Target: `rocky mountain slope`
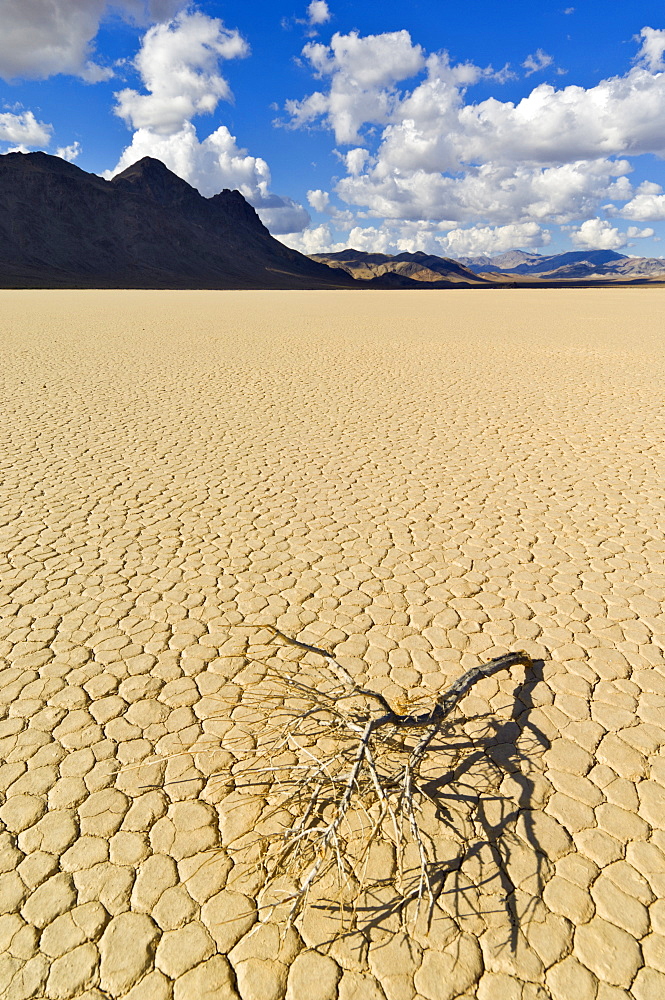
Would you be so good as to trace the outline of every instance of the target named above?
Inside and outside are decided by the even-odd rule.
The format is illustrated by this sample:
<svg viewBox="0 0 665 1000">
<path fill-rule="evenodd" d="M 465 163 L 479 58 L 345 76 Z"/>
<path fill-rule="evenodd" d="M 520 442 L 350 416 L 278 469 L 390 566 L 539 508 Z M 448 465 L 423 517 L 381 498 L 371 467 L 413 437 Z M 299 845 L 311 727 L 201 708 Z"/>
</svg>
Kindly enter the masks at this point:
<svg viewBox="0 0 665 1000">
<path fill-rule="evenodd" d="M 0 287 L 271 288 L 319 288 L 352 287 L 356 284 L 345 271 L 335 271 L 289 248 L 272 237 L 255 212 L 238 191 L 225 190 L 207 199 L 157 160 L 146 157 L 108 182 L 59 158 L 38 152 L 0 155 Z"/>
<path fill-rule="evenodd" d="M 409 287 L 417 287 L 416 283 L 465 282 L 476 285 L 486 283 L 486 279 L 479 278 L 474 271 L 454 260 L 420 252 L 391 255 L 380 253 L 370 253 L 349 248 L 342 251 L 310 255 L 312 259 L 338 269 L 345 271 L 354 278 L 378 284 L 377 279 L 387 275 L 399 275 L 410 280 Z M 391 279 L 390 284 L 394 287 L 398 287 Z"/>
</svg>

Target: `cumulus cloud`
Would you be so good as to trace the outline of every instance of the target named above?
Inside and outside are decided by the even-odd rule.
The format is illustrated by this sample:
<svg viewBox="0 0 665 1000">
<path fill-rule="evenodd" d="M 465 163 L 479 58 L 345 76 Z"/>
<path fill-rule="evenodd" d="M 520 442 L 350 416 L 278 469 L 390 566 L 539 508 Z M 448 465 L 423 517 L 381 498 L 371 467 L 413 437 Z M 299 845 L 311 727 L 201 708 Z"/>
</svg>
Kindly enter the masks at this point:
<svg viewBox="0 0 665 1000">
<path fill-rule="evenodd" d="M 232 98 L 229 86 L 219 70 L 219 62 L 248 55 L 248 45 L 237 31 L 226 29 L 220 20 L 195 12 L 178 14 L 173 21 L 151 27 L 144 37 L 141 49 L 134 62 L 148 94 L 127 88 L 116 93 L 116 114 L 136 129 L 146 128 L 158 134 L 169 135 L 181 129 L 188 120 L 197 115 L 214 112 L 220 100 Z"/>
<path fill-rule="evenodd" d="M 17 114 L 8 112 L 0 113 L 0 141 L 9 142 L 23 148 L 48 146 L 53 130 L 51 125 L 37 120 L 32 111 L 25 111 Z"/>
<path fill-rule="evenodd" d="M 512 248 L 540 248 L 548 245 L 551 240 L 551 233 L 534 222 L 494 227 L 476 226 L 465 229 L 457 229 L 449 231 L 441 245 L 445 247 L 447 254 L 454 257 L 467 256 L 490 255 L 500 253 Z"/>
<path fill-rule="evenodd" d="M 310 42 L 303 48 L 303 55 L 319 78 L 330 78 L 330 87 L 328 93 L 317 91 L 302 101 L 292 100 L 285 104 L 293 126 L 307 125 L 321 119 L 334 130 L 337 142 L 347 144 L 363 142 L 358 132 L 362 125 L 368 122 L 386 123 L 390 120 L 399 101 L 399 94 L 394 90 L 395 84 L 419 73 L 424 65 L 424 54 L 420 45 L 414 45 L 408 32 L 402 31 L 361 37 L 356 30 L 347 35 L 334 34 L 329 46 L 319 43 Z"/>
<path fill-rule="evenodd" d="M 318 34 L 318 29 L 332 19 L 332 14 L 326 0 L 311 0 L 306 9 L 306 14 L 304 18 L 294 17 L 286 17 L 282 18 L 281 24 L 283 28 L 288 29 L 294 25 L 300 25 L 306 28 L 305 34 L 310 37 L 316 37 Z"/>
<path fill-rule="evenodd" d="M 372 216 L 407 220 L 426 219 L 446 224 L 451 228 L 481 219 L 491 224 L 505 225 L 527 221 L 566 223 L 591 213 L 616 185 L 628 198 L 631 187 L 623 175 L 630 169 L 627 161 L 582 161 L 551 167 L 526 164 L 505 164 L 489 163 L 479 167 L 469 167 L 463 174 L 453 176 L 423 169 L 387 168 L 385 160 L 378 156 L 375 164 L 364 173 L 340 179 L 336 191 L 345 202 L 364 208 Z"/>
<path fill-rule="evenodd" d="M 665 196 L 661 185 L 651 182 L 645 181 L 638 186 L 629 201 L 620 210 L 611 204 L 604 207 L 608 214 L 636 221 L 660 221 L 665 220 Z"/>
<path fill-rule="evenodd" d="M 550 66 L 553 62 L 553 57 L 538 47 L 535 54 L 529 54 L 526 58 L 522 65 L 526 70 L 525 76 L 529 76 Z"/>
<path fill-rule="evenodd" d="M 665 110 L 665 76 L 654 75 L 640 68 L 635 68 L 625 76 L 608 79 L 589 89 L 571 85 L 560 90 L 542 83 L 516 105 L 491 99 L 476 105 L 466 105 L 459 115 L 460 135 L 458 141 L 460 158 L 467 162 L 480 159 L 527 160 L 553 163 L 611 155 L 654 153 L 665 153 L 665 135 L 654 119 L 661 120 Z"/>
<path fill-rule="evenodd" d="M 660 124 L 665 114 L 665 78 L 637 65 L 624 77 L 612 77 L 589 89 L 573 85 L 560 89 L 542 83 L 517 104 L 492 98 L 475 104 L 465 102 L 466 89 L 486 76 L 487 71 L 468 63 L 452 66 L 445 54 L 426 57 L 420 46 L 413 44 L 407 31 L 374 36 L 335 35 L 330 46 L 311 42 L 302 50 L 317 77 L 329 79 L 329 88 L 287 105 L 293 127 L 320 123 L 334 130 L 336 142 L 346 145 L 358 144 L 363 125 L 384 125 L 383 142 L 401 149 L 414 166 L 430 169 L 457 169 L 464 164 L 492 160 L 561 163 L 603 156 L 652 152 L 665 154 L 665 133 Z M 399 91 L 396 84 L 423 71 L 427 77 L 411 91 Z"/>
<path fill-rule="evenodd" d="M 311 26 L 324 24 L 329 21 L 331 17 L 331 13 L 326 0 L 312 0 L 308 6 L 307 13 L 308 22 Z"/>
<path fill-rule="evenodd" d="M 665 70 L 665 63 L 663 59 L 663 55 L 665 51 L 665 30 L 661 29 L 654 29 L 650 27 L 644 27 L 641 31 L 638 37 L 642 39 L 642 45 L 636 57 L 636 61 L 644 66 L 651 72 L 661 72 Z"/>
<path fill-rule="evenodd" d="M 147 155 L 161 160 L 175 173 L 197 188 L 206 197 L 226 188 L 238 189 L 255 208 L 272 233 L 278 234 L 300 230 L 310 223 L 310 215 L 304 207 L 290 198 L 277 195 L 270 191 L 270 171 L 267 162 L 243 149 L 225 125 L 200 140 L 191 118 L 214 112 L 220 101 L 233 99 L 230 88 L 220 71 L 220 62 L 247 55 L 249 48 L 237 31 L 228 30 L 221 21 L 196 11 L 182 11 L 170 22 L 153 26 L 146 33 L 135 61 L 147 94 L 128 88 L 116 94 L 116 113 L 135 129 L 131 142 L 123 152 L 115 169 L 106 173 L 109 178 Z"/>
<path fill-rule="evenodd" d="M 347 152 L 344 156 L 347 172 L 352 175 L 357 175 L 362 171 L 369 158 L 369 152 L 360 146 Z"/>
<path fill-rule="evenodd" d="M 288 234 L 281 239 L 289 245 L 305 253 L 332 252 L 350 247 L 358 250 L 391 254 L 420 251 L 454 258 L 463 256 L 498 253 L 513 247 L 536 248 L 547 246 L 551 240 L 551 233 L 535 223 L 513 224 L 500 227 L 476 226 L 454 229 L 444 234 L 440 226 L 427 221 L 390 223 L 379 226 L 369 226 L 349 225 L 341 240 L 334 236 L 329 223 L 309 228 L 298 234 Z"/>
<path fill-rule="evenodd" d="M 624 218 L 639 221 L 660 221 L 665 220 L 665 195 L 661 194 L 638 194 L 625 205 L 624 205 L 619 214 Z"/>
<path fill-rule="evenodd" d="M 324 212 L 328 206 L 330 197 L 329 193 L 320 189 L 310 190 L 307 193 L 307 199 L 310 206 L 319 212 Z"/>
<path fill-rule="evenodd" d="M 302 50 L 314 75 L 325 84 L 301 100 L 286 103 L 292 127 L 322 126 L 331 129 L 338 144 L 352 147 L 339 154 L 347 169 L 334 191 L 363 216 L 411 222 L 422 219 L 455 233 L 472 222 L 496 232 L 511 225 L 567 224 L 595 218 L 603 201 L 628 201 L 626 217 L 639 221 L 660 210 L 659 193 L 634 191 L 628 177 L 633 168 L 628 157 L 649 153 L 665 156 L 665 73 L 652 72 L 663 52 L 652 29 L 644 29 L 641 59 L 624 75 L 606 79 L 589 88 L 574 86 L 558 88 L 542 83 L 517 103 L 490 98 L 476 103 L 468 98 L 469 87 L 498 74 L 470 63 L 452 64 L 446 53 L 426 54 L 405 31 L 362 37 L 356 32 L 334 35 L 329 45 L 310 43 Z M 551 57 L 539 49 L 524 64 L 531 73 L 550 65 Z M 610 243 L 624 237 L 609 233 L 610 225 L 599 230 L 586 228 L 579 239 L 592 232 Z M 363 240 L 373 238 L 365 226 Z"/>
<path fill-rule="evenodd" d="M 57 156 L 69 162 L 73 162 L 80 154 L 81 148 L 79 141 L 76 141 L 71 144 L 66 146 L 57 148 L 56 153 Z"/>
<path fill-rule="evenodd" d="M 649 238 L 654 236 L 655 232 L 653 228 L 649 227 L 643 229 L 633 226 L 629 226 L 626 232 L 627 237 L 631 239 L 640 238 Z"/>
<path fill-rule="evenodd" d="M 355 225 L 348 220 L 341 241 L 334 236 L 331 227 L 328 223 L 309 228 L 300 233 L 286 234 L 281 240 L 293 248 L 307 254 L 339 251 L 348 248 L 370 252 L 391 253 L 420 250 L 428 252 L 440 252 L 435 229 L 427 224 L 402 224 L 398 226 L 384 225 L 380 227 Z"/>
<path fill-rule="evenodd" d="M 349 244 L 335 241 L 328 224 L 324 224 L 314 227 L 308 228 L 301 232 L 288 233 L 280 236 L 280 241 L 293 249 L 305 254 L 311 254 L 340 251 L 346 248 Z"/>
<path fill-rule="evenodd" d="M 626 245 L 626 235 L 610 225 L 609 221 L 596 218 L 585 220 L 578 229 L 571 232 L 571 240 L 576 247 L 594 249 L 618 250 Z"/>
<path fill-rule="evenodd" d="M 170 17 L 185 4 L 186 0 L 47 0 L 0 0 L 0 76 L 6 79 L 24 78 L 33 79 L 45 79 L 56 74 L 69 74 L 77 76 L 92 84 L 113 77 L 113 70 L 96 62 L 94 58 L 94 41 L 101 22 L 111 11 L 129 18 L 159 20 Z"/>
<path fill-rule="evenodd" d="M 465 103 L 463 89 L 453 84 L 431 62 L 428 79 L 403 97 L 395 111 L 396 122 L 387 125 L 383 133 L 380 155 L 396 164 L 430 170 L 455 171 L 467 164 L 494 162 L 531 162 L 553 164 L 624 154 L 636 155 L 651 152 L 665 154 L 665 133 L 660 126 L 665 110 L 665 76 L 654 76 L 641 69 L 634 69 L 625 77 L 606 80 L 587 90 L 578 86 L 569 86 L 560 90 L 542 83 L 517 104 L 490 99 L 475 104 Z"/>
</svg>

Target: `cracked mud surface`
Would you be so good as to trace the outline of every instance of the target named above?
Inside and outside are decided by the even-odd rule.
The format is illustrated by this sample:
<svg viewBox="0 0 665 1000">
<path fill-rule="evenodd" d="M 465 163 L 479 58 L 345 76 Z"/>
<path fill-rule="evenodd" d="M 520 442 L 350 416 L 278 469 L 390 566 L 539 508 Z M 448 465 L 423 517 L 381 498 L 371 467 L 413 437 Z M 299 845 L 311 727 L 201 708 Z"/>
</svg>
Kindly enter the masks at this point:
<svg viewBox="0 0 665 1000">
<path fill-rule="evenodd" d="M 510 290 L 499 292 L 223 292 L 1 292 L 3 505 L 0 520 L 0 997 L 4 1000 L 452 1000 L 650 1000 L 665 995 L 665 598 L 663 482 L 663 293 L 658 290 Z M 430 933 L 419 924 L 407 939 L 389 917 L 328 948 L 328 919 L 314 908 L 283 939 L 275 922 L 256 922 L 252 901 L 260 879 L 238 848 L 261 820 L 261 803 L 233 787 L 234 758 L 224 746 L 229 727 L 215 698 L 243 663 L 244 640 L 229 624 L 271 622 L 286 633 L 332 650 L 350 671 L 394 701 L 443 687 L 470 666 L 519 647 L 539 661 L 538 673 L 488 677 L 464 700 L 460 726 L 470 745 L 458 782 L 467 850 L 441 896 Z"/>
</svg>

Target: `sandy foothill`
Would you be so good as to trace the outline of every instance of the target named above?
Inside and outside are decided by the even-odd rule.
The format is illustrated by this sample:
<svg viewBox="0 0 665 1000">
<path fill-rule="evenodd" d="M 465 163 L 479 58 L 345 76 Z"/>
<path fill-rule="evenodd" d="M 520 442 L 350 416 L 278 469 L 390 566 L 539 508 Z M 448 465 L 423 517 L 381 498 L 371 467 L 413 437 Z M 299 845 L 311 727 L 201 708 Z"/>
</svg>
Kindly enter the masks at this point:
<svg viewBox="0 0 665 1000">
<path fill-rule="evenodd" d="M 652 1000 L 665 995 L 665 622 L 663 410 L 665 290 L 612 289 L 395 292 L 186 292 L 2 291 L 0 295 L 2 469 L 0 687 L 0 995 L 4 1000 L 483 1000 Z M 465 841 L 447 827 L 440 854 L 452 869 L 429 932 L 422 922 L 404 937 L 384 893 L 362 932 L 326 946 L 331 923 L 314 908 L 284 937 L 274 921 L 256 922 L 252 902 L 261 881 L 242 847 L 262 816 L 262 802 L 234 787 L 233 758 L 223 746 L 230 719 L 242 718 L 242 683 L 231 712 L 216 698 L 243 661 L 252 625 L 263 622 L 335 652 L 351 673 L 395 701 L 440 689 L 469 667 L 512 649 L 527 649 L 537 665 L 485 680 L 463 703 L 458 722 L 470 745 L 450 791 Z"/>
</svg>

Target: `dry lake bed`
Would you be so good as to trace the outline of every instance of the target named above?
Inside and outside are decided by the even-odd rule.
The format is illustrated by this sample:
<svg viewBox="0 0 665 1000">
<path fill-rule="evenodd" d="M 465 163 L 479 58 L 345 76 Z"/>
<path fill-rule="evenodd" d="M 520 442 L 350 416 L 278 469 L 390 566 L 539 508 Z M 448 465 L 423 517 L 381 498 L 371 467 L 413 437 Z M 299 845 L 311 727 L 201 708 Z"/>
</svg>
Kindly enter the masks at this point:
<svg viewBox="0 0 665 1000">
<path fill-rule="evenodd" d="M 657 289 L 303 292 L 4 291 L 0 293 L 2 506 L 0 513 L 0 996 L 5 1000 L 472 1000 L 654 1000 L 665 995 L 665 566 L 664 455 L 665 291 Z M 446 878 L 429 929 L 422 919 L 402 928 L 386 886 L 360 915 L 356 934 L 336 936 L 326 910 L 313 906 L 284 934 L 279 912 L 257 922 L 254 906 L 262 877 L 247 845 L 264 821 L 270 787 L 257 796 L 234 780 L 236 762 L 226 737 L 238 723 L 253 725 L 241 676 L 262 623 L 333 652 L 353 675 L 395 704 L 442 689 L 466 669 L 512 649 L 526 649 L 535 663 L 482 681 L 461 704 L 455 723 L 468 744 L 447 788 L 439 848 Z M 274 646 L 272 660 L 293 659 L 297 650 Z"/>
</svg>

